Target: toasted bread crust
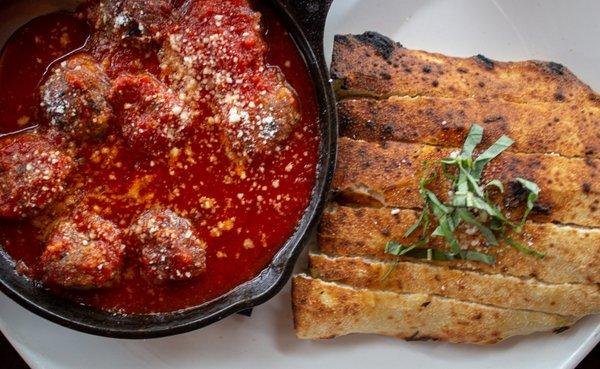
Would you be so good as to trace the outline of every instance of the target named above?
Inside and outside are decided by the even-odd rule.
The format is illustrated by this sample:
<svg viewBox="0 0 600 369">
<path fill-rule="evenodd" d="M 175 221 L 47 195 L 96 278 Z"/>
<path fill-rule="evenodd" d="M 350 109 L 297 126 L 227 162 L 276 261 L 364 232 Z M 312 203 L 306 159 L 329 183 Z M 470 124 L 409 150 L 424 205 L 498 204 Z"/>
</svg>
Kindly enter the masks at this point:
<svg viewBox="0 0 600 369">
<path fill-rule="evenodd" d="M 600 107 L 600 97 L 574 75 L 565 67 L 557 63 L 537 61 L 503 62 L 492 60 L 481 55 L 469 58 L 451 57 L 436 53 L 407 49 L 378 34 L 372 32 L 361 35 L 339 35 L 335 37 L 331 73 L 341 97 L 351 96 L 388 97 L 393 95 L 404 96 L 428 96 L 501 100 L 520 103 L 539 102 L 565 103 L 575 107 L 582 105 Z"/>
<path fill-rule="evenodd" d="M 410 340 L 443 340 L 458 343 L 486 344 L 495 343 L 512 336 L 528 334 L 539 331 L 548 331 L 571 325 L 577 318 L 531 311 L 506 309 L 418 293 L 414 294 L 402 294 L 386 291 L 377 291 L 358 289 L 314 279 L 304 276 L 296 276 L 293 280 L 292 289 L 294 313 L 294 320 L 297 336 L 304 339 L 331 338 L 352 333 L 371 333 L 387 335 Z"/>
<path fill-rule="evenodd" d="M 380 206 L 392 206 L 404 208 L 418 208 L 423 204 L 418 192 L 419 181 L 428 175 L 425 163 L 433 163 L 451 155 L 453 149 L 419 144 L 389 142 L 383 147 L 379 144 L 341 137 L 339 141 L 338 162 L 337 170 L 333 182 L 333 189 L 351 202 L 363 203 L 362 197 L 383 199 Z M 522 154 L 505 152 L 487 165 L 482 180 L 482 184 L 497 178 L 509 189 L 509 183 L 520 177 L 536 182 L 541 190 L 537 208 L 531 214 L 530 219 L 540 222 L 557 222 L 592 227 L 600 227 L 600 181 L 595 181 L 600 161 L 596 159 L 565 158 L 555 155 L 533 154 Z M 438 180 L 430 186 L 443 202 L 447 199 L 449 184 L 447 180 Z M 522 212 L 517 204 L 516 208 L 508 209 L 514 219 L 518 219 Z M 437 178 L 444 177 L 439 172 Z M 365 196 L 365 190 L 370 193 Z"/>
<path fill-rule="evenodd" d="M 330 338 L 351 333 L 374 333 L 409 339 L 430 339 L 479 344 L 493 343 L 512 336 L 556 329 L 573 323 L 581 315 L 600 313 L 600 182 L 596 180 L 600 154 L 600 97 L 561 65 L 549 62 L 498 62 L 485 57 L 459 58 L 408 49 L 375 32 L 335 38 L 332 73 L 339 100 L 340 132 L 338 166 L 333 182 L 334 197 L 324 213 L 318 233 L 319 253 L 310 255 L 310 276 L 295 276 L 292 287 L 295 326 L 298 337 L 307 339 Z M 513 182 L 518 176 L 536 182 L 542 191 L 521 233 L 511 232 L 511 238 L 545 255 L 542 259 L 526 255 L 501 241 L 499 246 L 489 246 L 475 228 L 462 224 L 454 232 L 460 246 L 495 256 L 495 265 L 469 260 L 437 261 L 385 254 L 386 244 L 391 240 L 407 246 L 420 239 L 421 229 L 404 238 L 405 233 L 417 220 L 423 202 L 419 194 L 419 182 L 437 170 L 437 179 L 427 186 L 445 203 L 449 197 L 450 183 L 444 179 L 438 165 L 430 165 L 460 150 L 473 123 L 483 125 L 485 132 L 480 151 L 488 147 L 504 134 L 515 140 L 515 144 L 488 164 L 481 183 L 499 178 L 507 192 L 492 194 L 492 199 L 511 220 L 519 221 L 524 209 L 523 189 Z M 450 246 L 440 237 L 431 237 L 429 243 L 420 247 L 449 250 Z"/>
<path fill-rule="evenodd" d="M 592 230 L 546 224 L 527 222 L 522 233 L 513 235 L 516 240 L 546 255 L 543 259 L 527 256 L 503 243 L 496 247 L 484 247 L 484 242 L 479 233 L 471 236 L 462 233 L 458 234 L 459 240 L 475 240 L 483 251 L 496 256 L 496 265 L 488 265 L 483 263 L 460 260 L 446 261 L 429 261 L 430 264 L 493 274 L 500 274 L 519 277 L 533 278 L 550 283 L 600 283 L 600 230 Z M 413 243 L 419 235 L 404 238 L 403 234 L 418 218 L 415 210 L 401 210 L 393 216 L 389 208 L 355 208 L 340 206 L 330 207 L 325 212 L 321 221 L 318 239 L 321 251 L 326 254 L 336 256 L 362 256 L 390 261 L 395 260 L 395 256 L 385 254 L 385 245 L 392 240 L 405 244 Z M 423 246 L 443 249 L 450 247 L 440 238 L 435 236 L 429 245 Z M 401 260 L 416 260 L 402 256 Z"/>
<path fill-rule="evenodd" d="M 562 315 L 577 316 L 600 313 L 600 291 L 598 285 L 590 284 L 572 284 L 568 283 L 552 284 L 543 283 L 533 279 L 526 279 L 496 274 L 486 274 L 421 263 L 409 262 L 389 263 L 368 260 L 358 257 L 330 257 L 320 254 L 310 254 L 310 272 L 312 277 L 365 289 L 382 290 L 403 293 L 425 293 L 506 308 L 531 310 Z"/>
<path fill-rule="evenodd" d="M 569 157 L 600 158 L 600 109 L 590 109 L 583 106 L 573 109 L 564 104 L 544 103 L 519 104 L 502 101 L 494 101 L 471 99 L 456 99 L 441 97 L 398 97 L 394 96 L 384 100 L 366 99 L 348 99 L 338 102 L 338 110 L 340 121 L 340 135 L 372 142 L 396 141 L 427 144 L 450 147 L 461 147 L 473 123 L 478 123 L 486 129 L 481 147 L 488 147 L 503 134 L 510 137 L 516 142 L 508 149 L 513 152 L 524 153 L 554 153 Z"/>
</svg>

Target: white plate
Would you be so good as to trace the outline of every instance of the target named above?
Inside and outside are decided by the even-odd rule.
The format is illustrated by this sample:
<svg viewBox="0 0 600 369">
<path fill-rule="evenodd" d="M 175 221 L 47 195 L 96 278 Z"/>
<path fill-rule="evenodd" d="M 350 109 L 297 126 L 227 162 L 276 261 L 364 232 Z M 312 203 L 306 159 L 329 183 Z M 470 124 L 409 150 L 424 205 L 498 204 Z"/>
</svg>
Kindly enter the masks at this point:
<svg viewBox="0 0 600 369">
<path fill-rule="evenodd" d="M 328 341 L 310 342 L 297 340 L 293 333 L 291 315 L 289 287 L 266 304 L 256 308 L 251 318 L 235 316 L 198 331 L 174 337 L 143 341 L 130 341 L 101 338 L 75 332 L 50 323 L 26 311 L 0 294 L 0 328 L 33 368 L 87 369 L 106 368 L 156 369 L 161 368 L 287 368 L 364 368 L 366 364 L 374 368 L 387 368 L 391 365 L 404 367 L 480 369 L 491 368 L 573 368 L 600 340 L 600 316 L 586 318 L 561 335 L 542 334 L 512 339 L 494 346 L 478 347 L 430 342 L 406 342 L 384 337 L 366 336 L 350 336 Z M 482 53 L 491 58 L 503 60 L 542 59 L 563 63 L 594 88 L 600 91 L 600 73 L 597 68 L 600 63 L 600 23 L 596 19 L 600 11 L 600 2 L 586 1 L 466 1 L 335 0 L 327 25 L 326 54 L 330 54 L 334 33 L 354 33 L 377 29 L 407 46 L 461 56 Z M 47 9 L 60 1 L 45 0 L 34 4 L 37 10 L 42 2 Z M 10 23 L 0 22 L 2 28 L 13 27 Z M 32 2 L 21 2 L 22 6 L 34 7 Z"/>
</svg>

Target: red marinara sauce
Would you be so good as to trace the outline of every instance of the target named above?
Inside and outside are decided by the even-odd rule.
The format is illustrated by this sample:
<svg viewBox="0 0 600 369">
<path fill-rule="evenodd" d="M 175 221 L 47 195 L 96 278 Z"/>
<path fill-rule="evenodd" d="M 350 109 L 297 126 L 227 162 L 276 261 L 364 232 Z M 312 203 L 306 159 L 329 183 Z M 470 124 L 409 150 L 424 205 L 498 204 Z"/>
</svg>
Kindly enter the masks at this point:
<svg viewBox="0 0 600 369">
<path fill-rule="evenodd" d="M 187 2 L 189 8 L 182 9 L 179 1 L 131 2 L 131 8 L 99 9 L 109 13 L 93 14 L 94 2 L 75 13 L 55 13 L 36 18 L 15 33 L 5 46 L 0 57 L 0 146 L 19 138 L 23 131 L 43 138 L 46 149 L 71 168 L 52 201 L 25 216 L 0 218 L 0 243 L 17 263 L 17 269 L 58 294 L 79 303 L 118 313 L 169 312 L 208 302 L 260 273 L 290 236 L 309 202 L 318 166 L 319 131 L 315 93 L 304 62 L 289 34 L 270 11 L 256 4 L 249 6 L 245 0 Z M 104 230 L 100 236 L 93 235 L 94 252 L 83 255 L 96 255 L 111 247 L 112 257 L 126 256 L 112 263 L 110 271 L 105 264 L 92 265 L 100 270 L 88 278 L 69 279 L 68 284 L 47 283 L 48 268 L 42 260 L 55 257 L 52 272 L 66 278 L 62 268 L 82 255 L 68 255 L 75 241 L 88 244 L 82 232 Z M 154 277 L 173 274 L 175 279 L 156 283 L 142 268 L 160 260 L 163 250 L 152 249 L 183 226 L 181 234 L 185 239 L 177 245 L 186 248 L 191 234 L 195 249 L 183 256 L 202 258 L 202 268 L 190 269 L 193 273 L 172 270 L 154 270 Z M 71 83 L 90 91 L 83 106 L 91 111 L 75 111 L 81 119 L 62 121 L 53 114 L 80 107 L 70 100 L 70 106 L 54 103 L 65 95 L 52 89 L 46 95 L 39 90 Z M 136 240 L 133 226 L 153 232 L 149 211 L 162 208 L 160 217 L 172 219 L 160 237 L 151 234 Z M 181 18 L 168 24 L 165 19 L 177 13 Z M 135 3 L 149 3 L 150 9 L 137 9 Z M 112 10 L 114 18 L 99 24 Z M 280 121 L 296 123 L 277 128 Z M 60 78 L 52 75 L 57 69 L 64 73 Z M 52 242 L 53 252 L 42 255 Z M 51 155 L 47 164 L 59 161 Z M 76 232 L 67 239 L 61 233 Z M 121 248 L 109 245 L 117 239 Z M 86 287 L 99 280 L 97 288 Z"/>
</svg>

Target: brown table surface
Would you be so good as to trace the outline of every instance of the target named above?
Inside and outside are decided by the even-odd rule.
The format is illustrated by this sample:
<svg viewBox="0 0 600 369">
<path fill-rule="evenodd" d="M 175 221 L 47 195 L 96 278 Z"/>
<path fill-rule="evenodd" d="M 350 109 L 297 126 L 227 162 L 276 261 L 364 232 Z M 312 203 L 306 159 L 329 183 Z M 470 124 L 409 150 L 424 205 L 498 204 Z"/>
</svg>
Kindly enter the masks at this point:
<svg viewBox="0 0 600 369">
<path fill-rule="evenodd" d="M 0 369 L 30 369 L 15 351 L 2 334 L 0 334 Z M 584 360 L 576 369 L 600 369 L 600 345 L 598 345 Z"/>
</svg>

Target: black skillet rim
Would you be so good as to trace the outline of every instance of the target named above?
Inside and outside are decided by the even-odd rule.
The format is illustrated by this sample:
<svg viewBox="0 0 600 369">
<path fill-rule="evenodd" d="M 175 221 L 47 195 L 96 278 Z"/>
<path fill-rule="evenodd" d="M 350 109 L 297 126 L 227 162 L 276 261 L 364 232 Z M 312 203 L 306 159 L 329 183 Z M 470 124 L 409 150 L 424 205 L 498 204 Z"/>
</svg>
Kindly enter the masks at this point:
<svg viewBox="0 0 600 369">
<path fill-rule="evenodd" d="M 202 305 L 173 313 L 123 316 L 75 304 L 70 301 L 59 298 L 15 272 L 14 263 L 4 250 L 0 248 L 0 290 L 29 311 L 60 325 L 82 332 L 105 337 L 138 339 L 163 337 L 187 332 L 204 327 L 237 312 L 262 304 L 278 293 L 291 277 L 295 263 L 317 224 L 329 191 L 337 154 L 337 116 L 333 91 L 329 81 L 329 76 L 322 54 L 322 29 L 330 1 L 298 0 L 287 1 L 288 5 L 276 0 L 267 0 L 273 12 L 278 17 L 290 34 L 303 58 L 311 76 L 317 97 L 321 142 L 315 185 L 311 194 L 311 200 L 294 232 L 277 253 L 270 264 L 255 278 L 238 286 L 229 292 Z M 312 10 L 311 17 L 306 17 L 307 13 L 298 13 L 304 9 Z"/>
</svg>

